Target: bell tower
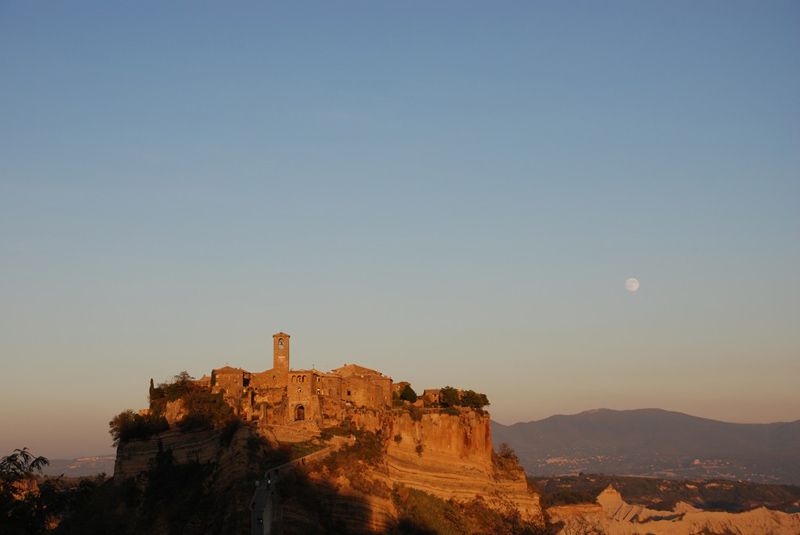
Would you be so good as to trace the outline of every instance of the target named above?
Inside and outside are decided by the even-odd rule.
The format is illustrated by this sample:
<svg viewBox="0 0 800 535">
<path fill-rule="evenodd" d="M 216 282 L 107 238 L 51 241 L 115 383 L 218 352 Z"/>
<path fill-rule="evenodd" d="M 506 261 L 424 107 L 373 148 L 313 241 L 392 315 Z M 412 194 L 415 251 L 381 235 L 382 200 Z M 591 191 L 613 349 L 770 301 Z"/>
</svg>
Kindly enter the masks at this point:
<svg viewBox="0 0 800 535">
<path fill-rule="evenodd" d="M 289 361 L 289 343 L 290 335 L 283 332 L 279 332 L 273 335 L 273 368 L 274 370 L 288 373 L 290 364 Z"/>
</svg>

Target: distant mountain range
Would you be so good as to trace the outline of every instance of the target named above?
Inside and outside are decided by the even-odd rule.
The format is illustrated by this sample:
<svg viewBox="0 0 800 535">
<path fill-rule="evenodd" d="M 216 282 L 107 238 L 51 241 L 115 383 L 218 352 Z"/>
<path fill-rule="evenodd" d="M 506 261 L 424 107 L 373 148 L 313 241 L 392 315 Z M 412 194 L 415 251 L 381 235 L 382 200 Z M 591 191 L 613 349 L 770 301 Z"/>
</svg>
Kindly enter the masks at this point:
<svg viewBox="0 0 800 535">
<path fill-rule="evenodd" d="M 58 476 L 63 475 L 69 477 L 76 477 L 91 476 L 104 473 L 110 477 L 114 472 L 115 456 L 89 456 L 73 459 L 50 459 L 50 464 L 44 468 L 43 473 L 50 476 Z"/>
<path fill-rule="evenodd" d="M 492 421 L 494 445 L 506 442 L 515 450 L 527 472 L 532 475 L 545 476 L 586 473 L 648 476 L 670 478 L 727 478 L 769 483 L 800 484 L 800 421 L 765 424 L 740 424 L 717 421 L 659 409 L 624 410 L 599 409 L 572 415 L 556 415 L 541 420 L 507 426 Z"/>
</svg>

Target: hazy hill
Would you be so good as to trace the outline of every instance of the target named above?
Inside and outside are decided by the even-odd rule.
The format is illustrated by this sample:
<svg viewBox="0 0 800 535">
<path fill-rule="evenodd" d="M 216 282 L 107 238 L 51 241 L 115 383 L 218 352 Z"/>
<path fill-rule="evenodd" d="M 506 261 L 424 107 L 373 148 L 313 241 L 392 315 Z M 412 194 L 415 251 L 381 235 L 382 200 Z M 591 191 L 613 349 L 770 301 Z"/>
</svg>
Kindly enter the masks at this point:
<svg viewBox="0 0 800 535">
<path fill-rule="evenodd" d="M 647 409 L 620 411 L 600 409 L 572 415 L 557 415 L 541 420 L 507 426 L 493 422 L 492 428 L 495 444 L 506 442 L 515 449 L 528 473 L 535 475 L 554 475 L 584 472 L 672 477 L 703 478 L 723 477 L 763 482 L 800 484 L 800 422 L 761 424 L 737 424 L 718 421 L 657 409 Z"/>
<path fill-rule="evenodd" d="M 43 474 L 51 476 L 56 476 L 63 475 L 69 477 L 80 477 L 97 475 L 103 473 L 108 475 L 112 475 L 114 471 L 115 456 L 107 456 L 92 456 L 73 459 L 50 459 L 50 464 L 43 469 Z"/>
</svg>

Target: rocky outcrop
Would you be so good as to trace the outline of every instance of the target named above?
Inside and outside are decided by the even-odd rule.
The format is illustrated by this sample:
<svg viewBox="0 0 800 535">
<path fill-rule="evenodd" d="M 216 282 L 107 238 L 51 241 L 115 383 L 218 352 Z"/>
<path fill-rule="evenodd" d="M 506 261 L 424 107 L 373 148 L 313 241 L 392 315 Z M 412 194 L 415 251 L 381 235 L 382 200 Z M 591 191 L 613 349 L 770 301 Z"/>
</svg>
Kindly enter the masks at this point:
<svg viewBox="0 0 800 535">
<path fill-rule="evenodd" d="M 157 456 L 161 452 L 171 451 L 174 462 L 180 464 L 195 462 L 203 464 L 216 460 L 220 452 L 220 444 L 221 432 L 217 430 L 207 430 L 191 432 L 184 432 L 176 429 L 164 432 L 145 440 L 135 440 L 124 443 L 118 446 L 114 470 L 114 478 L 120 480 L 135 477 L 149 470 Z"/>
<path fill-rule="evenodd" d="M 524 472 L 516 465 L 500 469 L 494 462 L 489 414 L 463 408 L 454 414 L 437 409 L 382 411 L 358 409 L 351 412 L 349 420 L 352 428 L 375 433 L 383 439 L 383 454 L 377 464 L 367 465 L 356 459 L 357 466 L 333 472 L 309 459 L 309 469 L 298 472 L 298 477 L 307 478 L 308 494 L 313 493 L 326 512 L 325 517 L 314 520 L 318 524 L 332 522 L 356 531 L 386 532 L 398 522 L 398 513 L 392 499 L 392 491 L 397 485 L 419 490 L 442 499 L 467 503 L 478 498 L 486 506 L 505 514 L 518 514 L 524 521 L 544 525 L 538 494 L 529 490 Z M 248 438 L 260 435 L 259 442 L 274 449 L 281 443 L 310 438 L 302 427 L 274 426 L 256 428 L 244 424 L 223 446 L 224 430 L 183 431 L 175 428 L 146 440 L 129 441 L 118 447 L 114 476 L 118 480 L 140 476 L 153 467 L 160 454 L 168 453 L 175 464 L 196 463 L 203 466 L 213 462 L 213 489 L 231 488 L 235 481 L 253 477 L 252 468 L 236 460 L 247 457 Z M 286 523 L 295 512 L 309 511 L 301 495 L 281 505 Z M 183 407 L 177 402 L 166 407 L 173 422 L 180 419 Z M 335 436 L 329 440 L 352 444 L 353 440 Z M 304 525 L 298 519 L 292 526 Z"/>
<path fill-rule="evenodd" d="M 760 508 L 740 513 L 714 512 L 701 510 L 682 502 L 677 504 L 672 511 L 655 510 L 625 502 L 619 492 L 610 486 L 599 495 L 595 504 L 580 504 L 549 507 L 546 512 L 549 523 L 562 525 L 559 534 L 582 533 L 602 533 L 610 535 L 632 535 L 636 534 L 675 535 L 694 533 L 752 535 L 770 534 L 777 535 L 795 535 L 800 533 L 800 514 L 792 514 Z"/>
<path fill-rule="evenodd" d="M 174 427 L 187 413 L 183 399 L 178 399 L 176 400 L 167 402 L 164 411 L 164 416 L 171 428 Z"/>
<path fill-rule="evenodd" d="M 543 524 L 543 517 L 538 495 L 528 489 L 526 477 L 522 469 L 502 472 L 497 470 L 493 462 L 492 440 L 489 415 L 471 410 L 461 410 L 458 415 L 448 414 L 441 411 L 425 411 L 418 420 L 406 412 L 394 413 L 385 430 L 389 437 L 386 459 L 389 477 L 393 483 L 421 490 L 441 498 L 469 501 L 479 496 L 496 509 L 509 510 L 518 509 L 524 519 Z"/>
</svg>

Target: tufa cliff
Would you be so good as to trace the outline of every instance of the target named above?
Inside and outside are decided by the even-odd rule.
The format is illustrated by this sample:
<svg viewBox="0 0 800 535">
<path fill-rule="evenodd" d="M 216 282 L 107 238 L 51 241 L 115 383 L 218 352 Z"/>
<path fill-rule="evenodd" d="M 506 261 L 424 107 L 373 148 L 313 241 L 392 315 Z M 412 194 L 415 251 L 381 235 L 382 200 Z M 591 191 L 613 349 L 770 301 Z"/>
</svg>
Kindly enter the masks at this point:
<svg viewBox="0 0 800 535">
<path fill-rule="evenodd" d="M 484 394 L 452 388 L 428 389 L 419 397 L 407 382 L 394 383 L 389 376 L 352 363 L 325 373 L 313 369 L 295 370 L 289 367 L 289 334 L 277 333 L 274 337 L 273 367 L 257 374 L 229 367 L 213 370 L 211 376 L 196 380 L 184 372 L 173 381 L 156 386 L 151 379 L 149 408 L 137 412 L 124 411 L 109 423 L 118 446 L 113 479 L 120 486 L 132 481 L 146 493 L 168 467 L 195 467 L 203 500 L 214 501 L 230 523 L 232 517 L 243 512 L 242 489 L 266 479 L 270 489 L 257 488 L 254 503 L 261 504 L 253 519 L 268 524 L 274 533 L 353 532 L 418 532 L 444 521 L 450 523 L 433 530 L 461 533 L 516 533 L 536 531 L 545 527 L 538 493 L 529 488 L 523 471 L 514 453 L 494 453 L 489 414 L 482 408 L 489 404 Z M 157 522 L 149 532 L 165 533 Z"/>
</svg>

